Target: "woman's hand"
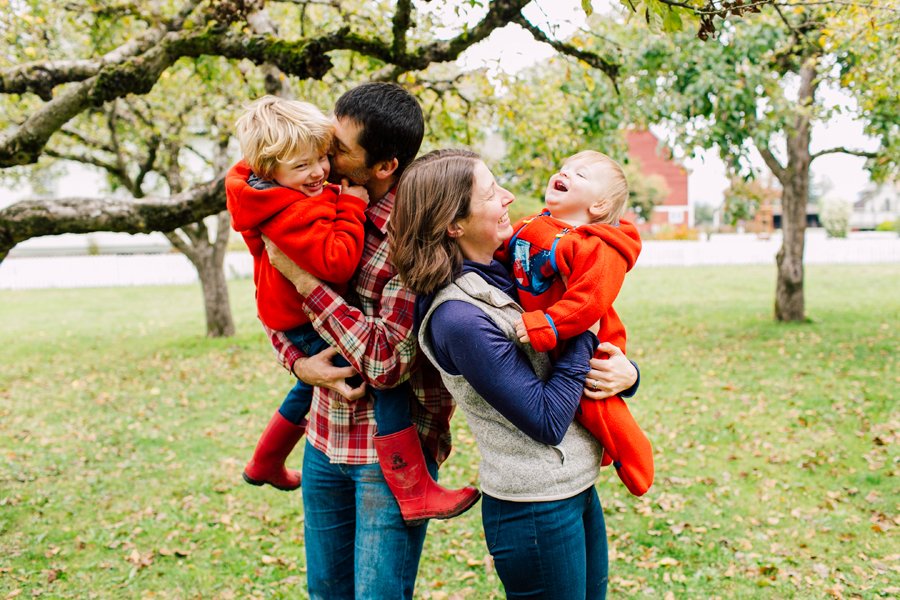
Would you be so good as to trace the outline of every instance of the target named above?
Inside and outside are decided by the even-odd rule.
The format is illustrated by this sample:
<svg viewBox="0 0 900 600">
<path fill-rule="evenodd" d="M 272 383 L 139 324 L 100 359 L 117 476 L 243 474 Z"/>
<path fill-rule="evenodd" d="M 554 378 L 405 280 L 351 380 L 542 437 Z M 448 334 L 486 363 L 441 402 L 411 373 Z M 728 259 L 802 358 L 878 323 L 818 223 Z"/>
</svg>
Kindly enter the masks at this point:
<svg viewBox="0 0 900 600">
<path fill-rule="evenodd" d="M 516 333 L 520 342 L 523 343 L 530 343 L 530 338 L 528 334 L 526 324 L 525 326 L 524 320 L 520 318 L 516 325 Z"/>
<path fill-rule="evenodd" d="M 263 240 L 265 244 L 270 264 L 274 267 L 287 279 L 293 283 L 300 294 L 307 297 L 317 286 L 321 284 L 321 281 L 301 268 L 286 255 L 267 237 L 263 235 Z"/>
<path fill-rule="evenodd" d="M 597 350 L 609 354 L 607 359 L 592 358 L 590 362 L 591 369 L 588 374 L 585 382 L 584 395 L 591 399 L 602 399 L 619 394 L 633 386 L 637 379 L 637 370 L 620 349 L 612 344 L 604 342 L 598 345 Z"/>
</svg>

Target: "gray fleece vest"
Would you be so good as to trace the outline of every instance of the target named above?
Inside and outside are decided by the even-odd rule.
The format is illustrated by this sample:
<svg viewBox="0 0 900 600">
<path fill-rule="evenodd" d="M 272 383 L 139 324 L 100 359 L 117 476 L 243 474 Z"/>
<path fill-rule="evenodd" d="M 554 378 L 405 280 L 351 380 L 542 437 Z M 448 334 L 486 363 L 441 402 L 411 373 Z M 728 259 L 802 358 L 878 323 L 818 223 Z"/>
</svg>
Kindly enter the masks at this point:
<svg viewBox="0 0 900 600">
<path fill-rule="evenodd" d="M 573 422 L 559 446 L 551 446 L 535 441 L 517 428 L 480 396 L 462 376 L 449 374 L 439 366 L 427 334 L 430 318 L 437 307 L 448 300 L 461 300 L 477 306 L 495 321 L 507 337 L 523 349 L 539 377 L 546 380 L 552 369 L 546 354 L 536 352 L 528 345 L 519 344 L 515 331 L 515 326 L 523 310 L 506 294 L 486 282 L 476 273 L 467 273 L 438 292 L 422 323 L 419 332 L 420 345 L 427 357 L 438 369 L 444 383 L 465 415 L 481 454 L 480 479 L 483 492 L 496 498 L 512 501 L 549 501 L 572 497 L 593 485 L 600 471 L 601 447 L 581 425 Z"/>
</svg>

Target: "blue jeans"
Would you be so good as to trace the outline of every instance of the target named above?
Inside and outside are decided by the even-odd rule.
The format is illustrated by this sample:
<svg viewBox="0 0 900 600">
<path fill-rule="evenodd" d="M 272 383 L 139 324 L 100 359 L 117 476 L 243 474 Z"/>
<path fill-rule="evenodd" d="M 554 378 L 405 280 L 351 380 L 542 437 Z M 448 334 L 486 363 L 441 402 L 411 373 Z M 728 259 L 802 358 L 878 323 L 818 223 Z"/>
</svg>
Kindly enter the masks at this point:
<svg viewBox="0 0 900 600">
<path fill-rule="evenodd" d="M 362 465 L 331 464 L 325 454 L 307 443 L 304 454 L 302 491 L 304 508 L 304 527 L 309 593 L 311 600 L 392 600 L 412 598 L 418 566 L 428 524 L 408 528 L 404 523 L 397 503 L 386 484 L 378 464 Z M 426 461 L 431 475 L 437 480 L 437 464 L 426 454 Z"/>
<path fill-rule="evenodd" d="M 379 435 L 388 435 L 406 429 L 412 424 L 409 409 L 409 401 L 413 394 L 407 382 L 390 389 L 381 390 L 371 389 L 374 400 L 374 415 Z M 313 386 L 299 380 L 283 400 L 279 411 L 283 417 L 295 425 L 300 423 L 310 412 L 313 394 Z M 311 324 L 307 323 L 291 330 L 285 332 L 286 337 L 302 352 L 307 356 L 316 355 L 329 347 L 328 343 L 320 337 Z M 332 363 L 338 367 L 349 366 L 349 362 L 338 353 Z M 351 387 L 358 387 L 363 380 L 357 376 L 349 380 Z"/>
<path fill-rule="evenodd" d="M 514 502 L 496 499 L 485 494 L 482 499 L 483 525 L 487 544 L 508 598 L 538 598 L 544 600 L 592 600 L 605 598 L 608 578 L 608 556 L 605 524 L 601 505 L 595 489 L 592 487 L 578 495 L 564 500 L 544 502 Z"/>
</svg>

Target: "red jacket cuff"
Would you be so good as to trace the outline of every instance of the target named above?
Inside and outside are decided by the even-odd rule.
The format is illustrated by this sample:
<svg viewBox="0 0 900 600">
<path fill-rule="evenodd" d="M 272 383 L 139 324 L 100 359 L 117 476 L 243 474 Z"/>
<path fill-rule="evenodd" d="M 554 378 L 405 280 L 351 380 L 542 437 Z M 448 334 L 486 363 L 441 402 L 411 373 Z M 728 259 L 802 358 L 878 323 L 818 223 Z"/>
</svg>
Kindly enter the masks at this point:
<svg viewBox="0 0 900 600">
<path fill-rule="evenodd" d="M 544 311 L 531 311 L 523 314 L 522 317 L 528 333 L 532 347 L 537 351 L 544 352 L 551 350 L 556 347 L 558 341 L 556 332 Z"/>
</svg>

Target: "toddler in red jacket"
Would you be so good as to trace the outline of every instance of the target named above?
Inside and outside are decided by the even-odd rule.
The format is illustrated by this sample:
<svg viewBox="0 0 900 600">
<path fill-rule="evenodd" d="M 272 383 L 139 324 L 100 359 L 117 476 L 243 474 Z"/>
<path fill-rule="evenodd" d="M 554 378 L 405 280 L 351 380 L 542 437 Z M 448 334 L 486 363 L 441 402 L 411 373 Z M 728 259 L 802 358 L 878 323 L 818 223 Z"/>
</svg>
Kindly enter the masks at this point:
<svg viewBox="0 0 900 600">
<path fill-rule="evenodd" d="M 628 188 L 625 176 L 620 166 L 605 154 L 585 150 L 566 159 L 560 171 L 551 177 L 545 192 L 545 210 L 516 224 L 512 238 L 499 251 L 498 258 L 510 264 L 518 287 L 520 303 L 525 311 L 516 330 L 521 342 L 530 344 L 538 351 L 552 351 L 561 341 L 579 335 L 599 322 L 598 338 L 617 347 L 624 353 L 626 337 L 625 328 L 612 306 L 623 283 L 625 274 L 635 263 L 642 246 L 635 225 L 621 219 L 626 207 Z M 598 400 L 583 397 L 576 417 L 604 446 L 604 464 L 614 463 L 620 477 L 632 493 L 640 496 L 648 490 L 653 480 L 652 447 L 619 396 Z M 608 358 L 607 354 L 598 351 L 597 358 Z"/>
</svg>

